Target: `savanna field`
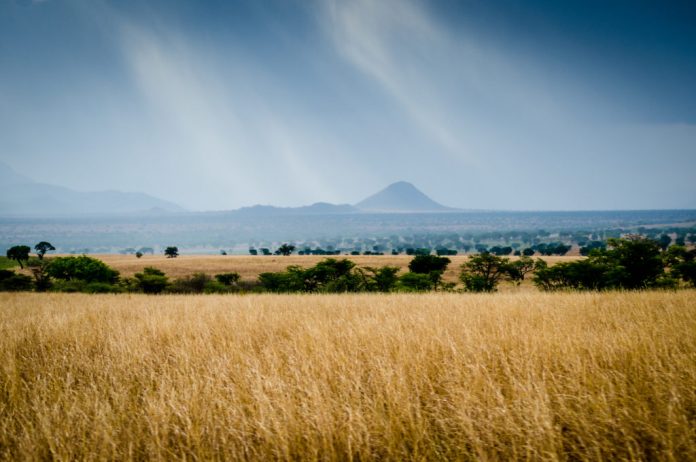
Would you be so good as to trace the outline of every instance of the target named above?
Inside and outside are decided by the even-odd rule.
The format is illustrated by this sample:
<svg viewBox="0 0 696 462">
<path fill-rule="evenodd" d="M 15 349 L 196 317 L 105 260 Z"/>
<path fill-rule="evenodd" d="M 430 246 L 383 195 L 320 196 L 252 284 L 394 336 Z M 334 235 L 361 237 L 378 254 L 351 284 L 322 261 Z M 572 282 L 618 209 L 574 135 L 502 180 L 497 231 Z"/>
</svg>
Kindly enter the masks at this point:
<svg viewBox="0 0 696 462">
<path fill-rule="evenodd" d="M 522 290 L 494 294 L 188 295 L 149 296 L 134 294 L 104 295 L 20 293 L 0 293 L 0 457 L 5 460 L 174 460 L 696 460 L 696 291 L 580 293 L 544 293 Z"/>
</svg>

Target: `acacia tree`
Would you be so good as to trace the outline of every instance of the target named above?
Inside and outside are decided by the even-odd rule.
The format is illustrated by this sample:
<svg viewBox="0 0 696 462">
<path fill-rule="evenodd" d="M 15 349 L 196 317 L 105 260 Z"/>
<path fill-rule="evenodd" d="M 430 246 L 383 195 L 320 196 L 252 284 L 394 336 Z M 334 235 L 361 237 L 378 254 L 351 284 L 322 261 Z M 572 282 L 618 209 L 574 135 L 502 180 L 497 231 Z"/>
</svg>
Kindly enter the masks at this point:
<svg viewBox="0 0 696 462">
<path fill-rule="evenodd" d="M 461 266 L 461 270 L 460 279 L 464 285 L 466 290 L 472 292 L 494 292 L 497 288 L 498 283 L 505 278 L 509 277 L 511 269 L 509 259 L 488 253 L 481 253 L 470 257 L 468 261 Z"/>
<path fill-rule="evenodd" d="M 284 256 L 288 256 L 295 250 L 295 246 L 284 243 L 284 244 L 280 246 L 277 250 L 278 253 Z"/>
<path fill-rule="evenodd" d="M 31 250 L 29 246 L 23 245 L 17 245 L 19 246 L 14 246 L 8 249 L 6 253 L 7 258 L 14 260 L 19 264 L 22 269 L 24 268 L 23 263 L 29 259 L 29 254 Z"/>
<path fill-rule="evenodd" d="M 47 251 L 54 251 L 56 250 L 54 246 L 50 243 L 46 241 L 42 241 L 37 244 L 36 244 L 34 248 L 39 259 L 43 259 L 43 258 Z"/>
<path fill-rule="evenodd" d="M 178 255 L 178 247 L 174 246 L 167 246 L 164 252 L 164 255 L 168 258 L 176 258 Z"/>
</svg>

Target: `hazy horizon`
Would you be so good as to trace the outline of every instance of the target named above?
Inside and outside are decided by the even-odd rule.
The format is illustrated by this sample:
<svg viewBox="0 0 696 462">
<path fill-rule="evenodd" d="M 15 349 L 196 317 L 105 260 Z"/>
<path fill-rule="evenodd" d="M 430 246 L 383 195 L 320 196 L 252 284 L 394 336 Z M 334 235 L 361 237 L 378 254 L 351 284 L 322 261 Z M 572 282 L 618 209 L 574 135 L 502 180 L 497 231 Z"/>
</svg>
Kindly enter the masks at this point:
<svg viewBox="0 0 696 462">
<path fill-rule="evenodd" d="M 685 2 L 567 2 L 367 0 L 347 1 L 315 0 L 206 2 L 153 0 L 149 1 L 10 0 L 0 5 L 0 161 L 33 180 L 83 191 L 119 190 L 143 192 L 193 210 L 224 210 L 259 204 L 299 206 L 322 202 L 353 204 L 397 181 L 409 181 L 438 203 L 464 209 L 530 210 L 696 209 L 696 91 L 696 5 Z"/>
</svg>

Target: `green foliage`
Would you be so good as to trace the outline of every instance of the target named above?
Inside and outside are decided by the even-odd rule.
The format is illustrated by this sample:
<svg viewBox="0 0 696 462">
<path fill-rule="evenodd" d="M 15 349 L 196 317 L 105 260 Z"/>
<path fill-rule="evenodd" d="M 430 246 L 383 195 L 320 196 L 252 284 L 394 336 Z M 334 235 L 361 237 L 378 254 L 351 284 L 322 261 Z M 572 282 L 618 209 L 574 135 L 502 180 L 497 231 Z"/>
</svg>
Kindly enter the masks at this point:
<svg viewBox="0 0 696 462">
<path fill-rule="evenodd" d="M 47 271 L 48 261 L 41 258 L 35 258 L 28 261 L 28 266 L 30 269 L 34 278 L 34 284 L 36 292 L 44 292 L 48 290 L 52 287 L 52 281 Z"/>
<path fill-rule="evenodd" d="M 33 289 L 33 285 L 32 278 L 22 274 L 18 274 L 13 271 L 5 269 L 0 269 L 0 291 L 29 291 Z"/>
<path fill-rule="evenodd" d="M 119 274 L 116 270 L 112 269 L 103 262 L 97 259 L 83 255 L 76 257 L 73 256 L 52 258 L 45 269 L 46 272 L 50 277 L 61 280 L 79 280 L 87 283 L 98 282 L 113 284 L 117 282 Z"/>
<path fill-rule="evenodd" d="M 464 285 L 466 291 L 475 292 L 493 292 L 497 290 L 497 284 L 511 273 L 509 259 L 488 253 L 481 253 L 470 257 L 461 267 L 460 279 Z"/>
<path fill-rule="evenodd" d="M 207 287 L 213 283 L 213 278 L 207 274 L 199 272 L 185 277 L 179 278 L 173 281 L 168 288 L 168 291 L 172 293 L 204 293 Z"/>
<path fill-rule="evenodd" d="M 121 289 L 117 285 L 101 282 L 92 282 L 86 284 L 83 288 L 81 292 L 94 294 L 103 293 L 120 293 Z"/>
<path fill-rule="evenodd" d="M 178 257 L 179 254 L 178 247 L 174 246 L 169 246 L 165 248 L 164 255 L 168 258 L 174 258 Z"/>
<path fill-rule="evenodd" d="M 367 267 L 363 269 L 363 273 L 365 282 L 365 286 L 368 291 L 383 292 L 390 292 L 395 288 L 399 279 L 397 275 L 399 267 L 385 266 L 378 268 Z"/>
<path fill-rule="evenodd" d="M 166 277 L 165 273 L 158 269 L 151 267 L 144 268 L 142 273 L 136 273 L 134 276 L 136 283 L 136 287 L 143 292 L 147 294 L 158 294 L 163 292 L 169 284 L 168 278 Z"/>
<path fill-rule="evenodd" d="M 692 287 L 696 287 L 696 249 L 687 250 L 685 246 L 673 245 L 666 250 L 663 254 L 663 261 L 670 271 L 670 275 L 676 279 L 680 279 Z"/>
<path fill-rule="evenodd" d="M 295 250 L 295 246 L 286 243 L 282 245 L 277 249 L 277 253 L 284 256 L 289 256 Z"/>
<path fill-rule="evenodd" d="M 395 288 L 400 291 L 411 292 L 416 292 L 429 291 L 435 289 L 435 283 L 430 274 L 417 273 L 413 272 L 408 272 L 399 277 Z"/>
<path fill-rule="evenodd" d="M 592 241 L 585 243 L 585 245 L 580 247 L 579 251 L 582 256 L 588 256 L 593 250 L 597 249 L 601 250 L 606 249 L 606 243 L 602 241 Z"/>
<path fill-rule="evenodd" d="M 620 284 L 620 288 L 631 289 L 649 288 L 665 271 L 660 253 L 660 247 L 655 241 L 638 236 L 630 236 L 623 239 L 611 238 L 608 242 L 610 249 L 597 255 L 596 259 L 604 257 L 614 264 L 625 268 L 626 275 Z"/>
<path fill-rule="evenodd" d="M 29 246 L 23 245 L 17 245 L 19 246 L 14 246 L 8 249 L 6 253 L 7 258 L 15 261 L 20 265 L 20 269 L 24 267 L 23 262 L 26 262 L 29 258 L 29 254 L 31 250 Z"/>
<path fill-rule="evenodd" d="M 221 284 L 225 286 L 232 286 L 236 284 L 240 279 L 240 274 L 235 272 L 226 273 L 220 274 L 215 275 L 215 279 Z"/>
<path fill-rule="evenodd" d="M 520 258 L 512 262 L 508 263 L 508 276 L 511 281 L 517 285 L 521 284 L 527 274 L 531 272 L 536 268 L 536 264 L 532 258 L 528 256 L 521 256 Z"/>
<path fill-rule="evenodd" d="M 4 256 L 0 256 L 0 269 L 7 269 L 12 268 L 16 266 L 18 266 L 17 262 Z"/>
<path fill-rule="evenodd" d="M 38 243 L 37 243 L 34 248 L 40 260 L 41 258 L 42 260 L 47 251 L 54 251 L 56 250 L 54 246 L 48 242 L 46 241 L 42 241 Z"/>
<path fill-rule="evenodd" d="M 258 280 L 261 287 L 266 291 L 282 293 L 301 292 L 323 292 L 328 293 L 378 291 L 391 291 L 396 285 L 398 268 L 385 266 L 381 268 L 356 268 L 355 263 L 346 259 L 327 258 L 321 261 L 314 266 L 306 269 L 299 266 L 288 266 L 285 272 L 268 272 L 260 274 Z"/>
<path fill-rule="evenodd" d="M 433 287 L 437 287 L 440 282 L 442 275 L 451 261 L 450 258 L 432 255 L 422 255 L 416 254 L 409 264 L 409 271 L 412 273 L 421 274 L 425 274 L 429 276 L 433 283 Z"/>
<path fill-rule="evenodd" d="M 544 264 L 537 267 L 534 283 L 543 290 L 558 290 L 562 289 L 591 290 L 623 289 L 630 290 L 649 288 L 669 287 L 673 285 L 673 278 L 665 275 L 663 262 L 658 242 L 638 236 L 629 236 L 623 239 L 609 238 L 607 249 L 596 248 L 592 251 L 587 259 L 573 262 L 560 263 L 551 267 Z"/>
<path fill-rule="evenodd" d="M 143 255 L 144 254 L 140 251 L 137 251 L 135 254 L 136 258 L 140 259 Z"/>
</svg>

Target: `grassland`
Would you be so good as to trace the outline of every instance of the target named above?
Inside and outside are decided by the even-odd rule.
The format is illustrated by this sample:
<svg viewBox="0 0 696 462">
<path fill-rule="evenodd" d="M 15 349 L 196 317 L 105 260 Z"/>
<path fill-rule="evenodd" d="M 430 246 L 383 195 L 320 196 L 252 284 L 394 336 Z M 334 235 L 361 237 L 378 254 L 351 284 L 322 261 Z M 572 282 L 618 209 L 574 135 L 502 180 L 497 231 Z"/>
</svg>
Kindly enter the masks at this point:
<svg viewBox="0 0 696 462">
<path fill-rule="evenodd" d="M 1 459 L 111 460 L 115 459 L 374 460 L 696 460 L 696 290 L 676 292 L 553 294 L 522 292 L 511 294 L 169 296 L 53 294 L 0 294 L 0 455 Z"/>
<path fill-rule="evenodd" d="M 196 272 L 201 272 L 211 275 L 227 272 L 238 272 L 244 280 L 255 280 L 260 273 L 267 272 L 283 271 L 288 265 L 297 265 L 309 268 L 328 256 L 305 256 L 293 255 L 285 257 L 281 256 L 246 256 L 198 255 L 185 255 L 174 258 L 167 258 L 161 255 L 146 255 L 138 259 L 132 255 L 103 254 L 90 256 L 100 259 L 110 266 L 117 270 L 124 276 L 131 276 L 147 266 L 153 266 L 163 271 L 171 277 L 178 277 L 187 276 Z M 372 256 L 368 255 L 350 256 L 342 255 L 329 258 L 347 258 L 362 267 L 369 266 L 376 267 L 388 265 L 399 267 L 404 271 L 408 271 L 408 264 L 414 257 L 406 255 L 392 255 Z M 467 260 L 467 256 L 459 255 L 449 257 L 452 261 L 442 278 L 446 281 L 457 282 L 461 264 Z M 541 257 L 550 264 L 562 261 L 571 261 L 582 257 L 566 256 L 568 257 Z"/>
</svg>

